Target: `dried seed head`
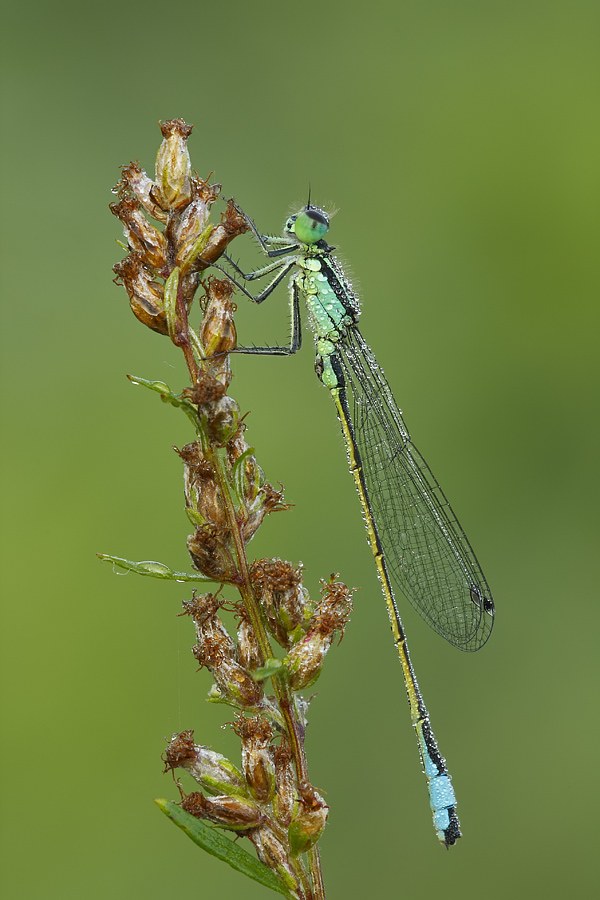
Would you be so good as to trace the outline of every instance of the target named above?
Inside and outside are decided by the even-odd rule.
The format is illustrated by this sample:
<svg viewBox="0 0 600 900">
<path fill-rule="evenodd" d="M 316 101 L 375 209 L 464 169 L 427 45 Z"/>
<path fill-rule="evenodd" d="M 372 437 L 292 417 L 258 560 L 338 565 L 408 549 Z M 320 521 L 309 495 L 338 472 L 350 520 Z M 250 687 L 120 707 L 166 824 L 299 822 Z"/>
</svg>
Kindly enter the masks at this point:
<svg viewBox="0 0 600 900">
<path fill-rule="evenodd" d="M 233 728 L 242 741 L 242 769 L 247 783 L 254 798 L 261 803 L 269 803 L 273 797 L 276 787 L 274 758 L 270 746 L 270 742 L 274 733 L 273 728 L 267 720 L 261 716 L 251 717 L 239 716 L 234 723 Z"/>
<path fill-rule="evenodd" d="M 244 422 L 240 421 L 240 426 L 237 432 L 229 441 L 227 446 L 229 463 L 233 466 L 236 461 L 247 452 L 250 448 L 244 437 L 246 427 Z"/>
<path fill-rule="evenodd" d="M 206 637 L 199 643 L 193 646 L 192 652 L 198 663 L 200 668 L 207 667 L 213 674 L 213 670 L 220 667 L 224 671 L 226 662 L 230 659 L 227 646 L 217 639 L 210 637 Z"/>
<path fill-rule="evenodd" d="M 233 729 L 242 741 L 243 746 L 256 749 L 260 748 L 264 748 L 268 746 L 274 734 L 274 729 L 270 722 L 265 718 L 261 716 L 248 717 L 240 715 L 236 719 L 233 724 Z"/>
<path fill-rule="evenodd" d="M 154 280 L 154 274 L 146 268 L 142 258 L 136 254 L 131 254 L 113 266 L 113 270 L 117 276 L 116 281 L 120 280 L 123 284 L 129 297 L 131 309 L 138 320 L 160 334 L 168 334 L 168 326 L 164 306 L 164 291 L 163 286 Z"/>
<path fill-rule="evenodd" d="M 264 472 L 257 462 L 256 458 L 252 453 L 248 453 L 241 464 L 241 470 L 242 490 L 244 498 L 250 507 L 249 511 L 252 519 L 264 506 L 263 497 L 260 498 L 261 501 L 257 505 L 262 487 L 266 487 L 265 482 Z M 249 539 L 256 530 L 253 523 L 252 527 L 248 526 L 246 530 Z"/>
<path fill-rule="evenodd" d="M 321 589 L 322 597 L 311 620 L 311 628 L 315 628 L 325 635 L 340 630 L 340 641 L 343 636 L 345 628 L 348 623 L 352 609 L 352 596 L 355 589 L 350 589 L 343 583 L 336 580 L 338 576 L 331 574 L 329 581 L 321 580 Z"/>
<path fill-rule="evenodd" d="M 217 402 L 225 396 L 226 390 L 225 386 L 211 373 L 207 371 L 199 371 L 196 381 L 192 387 L 184 389 L 182 395 L 198 406 L 213 404 Z"/>
<path fill-rule="evenodd" d="M 138 255 L 149 268 L 162 269 L 167 263 L 167 245 L 163 234 L 150 224 L 142 211 L 139 201 L 131 198 L 126 198 L 117 203 L 109 204 L 110 211 L 123 223 L 125 236 L 130 250 Z"/>
<path fill-rule="evenodd" d="M 239 420 L 239 408 L 237 403 L 230 397 L 226 395 L 219 400 L 213 403 L 208 407 L 207 412 L 206 426 L 209 437 L 213 443 L 219 446 L 225 446 L 238 430 Z"/>
<path fill-rule="evenodd" d="M 187 512 L 196 527 L 196 533 L 188 537 L 188 549 L 196 568 L 216 581 L 232 582 L 236 573 L 233 562 L 233 540 L 228 524 L 229 514 L 212 466 L 199 445 L 190 444 L 178 452 L 185 464 L 184 480 Z M 275 510 L 287 508 L 283 502 L 283 495 L 267 484 L 263 484 L 264 476 L 254 457 L 247 451 L 245 457 L 234 462 L 232 475 L 235 482 L 237 496 L 244 505 L 238 512 L 242 534 L 246 543 L 250 540 L 267 514 Z M 205 423 L 213 445 L 227 446 L 227 456 L 230 463 L 232 446 L 238 451 L 241 443 L 238 405 L 226 395 L 213 402 L 208 402 L 209 398 L 217 397 L 224 389 L 222 384 L 206 373 L 193 388 L 185 390 L 184 394 L 197 403 L 200 411 L 207 411 Z"/>
<path fill-rule="evenodd" d="M 205 797 L 201 792 L 193 792 L 185 797 L 180 804 L 184 810 L 199 819 L 206 819 L 226 828 L 239 832 L 244 832 L 261 824 L 264 820 L 264 816 L 256 804 L 249 800 L 228 796 Z"/>
<path fill-rule="evenodd" d="M 237 659 L 241 666 L 248 671 L 252 672 L 264 664 L 264 660 L 263 655 L 253 627 L 248 616 L 243 607 L 239 610 L 240 622 L 237 632 L 237 647 L 236 651 Z"/>
<path fill-rule="evenodd" d="M 331 645 L 334 636 L 324 637 L 317 632 L 312 632 L 290 650 L 284 661 L 289 673 L 289 679 L 292 690 L 301 690 L 314 684 L 321 673 L 325 656 Z"/>
<path fill-rule="evenodd" d="M 262 523 L 265 517 L 272 512 L 285 510 L 289 509 L 289 505 L 284 502 L 284 496 L 282 491 L 275 490 L 272 485 L 267 483 L 261 486 L 253 502 L 248 502 L 248 518 L 244 525 L 243 531 L 244 539 L 246 543 L 252 538 Z M 261 469 L 257 465 L 256 475 L 260 480 L 264 477 Z"/>
<path fill-rule="evenodd" d="M 280 744 L 274 751 L 274 755 L 276 775 L 276 792 L 272 801 L 272 807 L 275 817 L 282 826 L 287 828 L 292 820 L 297 794 L 297 784 L 293 761 L 293 756 L 290 746 L 283 737 Z"/>
<path fill-rule="evenodd" d="M 206 227 L 210 213 L 210 203 L 202 197 L 196 197 L 184 208 L 173 227 L 172 236 L 174 244 L 178 247 L 175 264 L 186 269 L 198 270 L 204 268 L 199 261 L 203 254 L 194 252 L 196 245 Z M 196 182 L 192 182 L 192 189 L 196 189 Z"/>
<path fill-rule="evenodd" d="M 232 702 L 242 707 L 255 707 L 261 702 L 263 695 L 263 686 L 252 679 L 251 675 L 237 662 L 234 643 L 217 615 L 209 615 L 201 619 L 193 613 L 198 643 L 191 649 L 201 668 L 208 667 L 222 695 Z"/>
<path fill-rule="evenodd" d="M 233 796 L 249 797 L 248 787 L 240 771 L 228 760 L 223 756 L 201 745 L 194 744 L 192 730 L 174 734 L 164 754 L 165 771 L 183 768 L 209 793 L 215 795 L 222 794 Z"/>
<path fill-rule="evenodd" d="M 218 599 L 216 595 L 210 593 L 205 595 L 196 596 L 194 592 L 191 600 L 183 602 L 184 614 L 191 616 L 194 622 L 198 644 L 202 647 L 206 641 L 212 641 L 211 646 L 220 648 L 223 655 L 232 658 L 235 653 L 235 646 L 233 641 L 218 614 L 218 610 L 221 606 L 223 601 Z"/>
<path fill-rule="evenodd" d="M 192 131 L 192 126 L 187 125 L 183 119 L 174 119 L 159 124 L 164 138 L 157 155 L 155 175 L 156 188 L 154 196 L 160 207 L 165 210 L 172 210 L 177 209 L 187 204 L 191 198 L 191 178 L 192 174 L 191 163 L 187 146 L 187 140 Z"/>
<path fill-rule="evenodd" d="M 188 312 L 199 284 L 200 273 L 217 260 L 232 239 L 248 229 L 248 223 L 231 201 L 216 228 L 209 223 L 210 208 L 220 192 L 220 185 L 210 185 L 193 174 L 186 142 L 193 129 L 180 118 L 160 124 L 164 139 L 158 153 L 156 165 L 156 181 L 152 181 L 136 161 L 123 168 L 120 182 L 113 189 L 120 201 L 111 205 L 111 210 L 123 223 L 129 249 L 147 269 L 147 274 L 115 270 L 120 275 L 129 275 L 130 285 L 123 276 L 133 311 L 139 320 L 161 334 L 170 334 L 175 344 L 189 345 L 188 324 L 183 308 Z M 164 284 L 157 284 L 156 278 L 168 284 L 174 270 L 179 272 L 177 288 L 177 328 L 167 329 L 164 313 Z M 163 231 L 159 231 L 147 221 L 145 212 L 165 226 Z M 152 287 L 131 284 L 131 279 L 152 283 Z"/>
<path fill-rule="evenodd" d="M 163 223 L 167 223 L 168 213 L 160 207 L 153 197 L 156 187 L 154 183 L 135 161 L 123 167 L 121 180 L 112 191 L 118 194 L 121 198 L 135 196 L 140 202 L 145 210 L 155 219 Z"/>
<path fill-rule="evenodd" d="M 216 477 L 213 464 L 205 455 L 199 442 L 193 442 L 185 446 L 181 451 L 175 448 L 185 464 L 184 473 L 184 490 L 186 501 L 186 509 L 192 520 L 198 527 L 211 526 L 221 530 L 223 536 L 229 535 L 227 512 Z M 195 388 L 183 392 L 193 399 L 198 397 Z M 223 391 L 223 386 L 217 381 L 213 382 Z"/>
<path fill-rule="evenodd" d="M 263 559 L 255 561 L 250 570 L 251 579 L 257 596 L 265 609 L 270 631 L 282 646 L 289 648 L 305 631 L 313 608 L 308 593 L 302 584 L 302 566 L 294 567 L 291 563 L 276 559 L 271 560 Z"/>
<path fill-rule="evenodd" d="M 329 582 L 322 582 L 322 598 L 310 622 L 310 632 L 291 649 L 284 660 L 290 676 L 290 685 L 294 691 L 303 689 L 313 684 L 320 675 L 325 657 L 333 641 L 336 632 L 340 630 L 340 640 L 350 616 L 352 592 L 343 583 L 335 581 L 333 575 Z"/>
<path fill-rule="evenodd" d="M 189 311 L 196 292 L 200 283 L 200 274 L 196 272 L 181 272 L 179 282 L 178 289 L 180 297 L 186 308 Z"/>
<path fill-rule="evenodd" d="M 237 581 L 238 576 L 234 560 L 229 548 L 231 541 L 230 532 L 213 525 L 207 524 L 196 529 L 194 533 L 188 536 L 187 543 L 187 548 L 195 568 L 215 582 L 231 583 Z"/>
<path fill-rule="evenodd" d="M 205 626 L 208 629 L 213 627 L 213 620 L 216 619 L 220 628 L 224 628 L 223 624 L 217 616 L 218 611 L 223 605 L 224 601 L 217 596 L 217 594 L 209 593 L 198 596 L 193 590 L 192 597 L 189 601 L 183 601 L 183 611 L 182 615 L 190 616 L 194 621 L 197 631 Z"/>
<path fill-rule="evenodd" d="M 196 477 L 211 476 L 215 472 L 212 463 L 207 459 L 205 454 L 199 441 L 194 441 L 186 444 L 180 449 L 176 447 L 173 448 L 181 458 L 187 468 L 198 471 Z M 192 400 L 194 396 L 193 389 L 187 389 Z"/>
<path fill-rule="evenodd" d="M 190 763 L 195 759 L 196 753 L 196 748 L 193 741 L 193 730 L 187 730 L 180 733 L 174 733 L 163 757 L 165 764 L 165 772 L 181 767 L 187 768 Z"/>
<path fill-rule="evenodd" d="M 233 290 L 233 285 L 228 279 L 220 280 L 212 278 L 209 283 L 206 308 L 200 328 L 199 335 L 205 355 L 209 359 L 218 355 L 226 354 L 235 348 L 237 343 L 237 336 L 233 316 L 236 307 L 231 301 Z"/>
<path fill-rule="evenodd" d="M 185 478 L 185 492 L 188 503 L 187 509 L 197 511 L 196 521 L 211 525 L 222 529 L 224 535 L 229 533 L 227 526 L 228 522 L 227 513 L 219 487 L 213 474 L 200 480 Z"/>
<path fill-rule="evenodd" d="M 249 673 L 244 670 L 236 661 L 228 659 L 211 668 L 211 673 L 222 694 L 227 697 L 229 701 L 241 707 L 255 708 L 261 703 L 263 696 L 263 689 L 262 685 L 254 681 Z"/>
<path fill-rule="evenodd" d="M 223 254 L 231 240 L 249 230 L 247 219 L 237 211 L 234 202 L 230 200 L 227 208 L 221 217 L 221 223 L 212 230 L 205 248 L 202 253 L 202 258 L 207 266 L 213 263 Z"/>
</svg>

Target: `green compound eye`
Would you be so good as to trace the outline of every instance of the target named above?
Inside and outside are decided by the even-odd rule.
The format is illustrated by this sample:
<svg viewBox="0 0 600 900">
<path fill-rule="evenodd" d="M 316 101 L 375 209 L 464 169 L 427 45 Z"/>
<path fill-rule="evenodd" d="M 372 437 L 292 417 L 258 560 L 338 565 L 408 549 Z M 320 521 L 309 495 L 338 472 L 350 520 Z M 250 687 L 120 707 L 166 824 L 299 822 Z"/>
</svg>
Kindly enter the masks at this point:
<svg viewBox="0 0 600 900">
<path fill-rule="evenodd" d="M 301 243 L 309 244 L 313 244 L 322 239 L 329 229 L 329 218 L 325 211 L 315 206 L 307 206 L 297 215 L 293 229 L 296 236 Z"/>
</svg>

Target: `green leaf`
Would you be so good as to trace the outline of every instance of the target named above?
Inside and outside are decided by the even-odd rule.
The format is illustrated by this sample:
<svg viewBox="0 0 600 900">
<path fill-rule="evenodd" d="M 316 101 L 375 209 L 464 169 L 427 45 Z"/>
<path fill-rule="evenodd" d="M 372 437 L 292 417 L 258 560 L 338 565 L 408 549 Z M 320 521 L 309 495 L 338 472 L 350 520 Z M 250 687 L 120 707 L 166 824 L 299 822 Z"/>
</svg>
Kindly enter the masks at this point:
<svg viewBox="0 0 600 900">
<path fill-rule="evenodd" d="M 200 512 L 190 507 L 185 507 L 184 510 L 186 514 L 192 525 L 196 528 L 201 528 L 205 527 L 207 523 L 205 519 Z"/>
<path fill-rule="evenodd" d="M 253 671 L 252 676 L 255 681 L 262 681 L 272 676 L 285 673 L 287 674 L 287 670 L 284 664 L 281 660 L 274 658 L 266 659 L 265 665 Z"/>
<path fill-rule="evenodd" d="M 196 407 L 185 397 L 174 393 L 165 382 L 158 381 L 150 381 L 141 377 L 129 374 L 126 376 L 132 384 L 145 387 L 159 394 L 164 402 L 176 407 L 181 408 L 191 421 L 197 431 L 200 430 L 200 424 Z"/>
<path fill-rule="evenodd" d="M 131 571 L 141 575 L 180 582 L 212 582 L 213 580 L 199 573 L 190 573 L 174 571 L 169 567 L 162 563 L 150 560 L 137 562 L 121 558 L 115 557 L 111 555 L 98 553 L 96 554 L 101 561 L 112 562 L 114 567 L 121 569 L 128 572 Z"/>
<path fill-rule="evenodd" d="M 282 894 L 290 900 L 295 900 L 295 896 L 271 870 L 261 862 L 227 837 L 221 831 L 209 826 L 185 811 L 179 806 L 173 802 L 165 799 L 156 799 L 155 802 L 167 817 L 187 834 L 193 842 L 210 854 L 222 860 L 235 869 L 251 878 L 264 886 Z"/>
</svg>

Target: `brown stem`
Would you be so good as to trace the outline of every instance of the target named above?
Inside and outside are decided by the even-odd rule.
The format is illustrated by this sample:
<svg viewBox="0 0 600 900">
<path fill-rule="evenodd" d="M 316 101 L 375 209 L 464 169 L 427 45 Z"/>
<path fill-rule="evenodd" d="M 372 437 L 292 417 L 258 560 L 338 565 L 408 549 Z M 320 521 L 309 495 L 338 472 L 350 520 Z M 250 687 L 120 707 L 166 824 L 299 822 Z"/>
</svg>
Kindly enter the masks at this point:
<svg viewBox="0 0 600 900">
<path fill-rule="evenodd" d="M 228 474 L 224 471 L 223 460 L 215 453 L 213 459 L 217 479 L 222 495 L 231 532 L 234 542 L 237 568 L 241 581 L 238 588 L 256 635 L 263 658 L 263 662 L 274 656 L 267 631 L 263 609 L 255 598 L 251 581 L 242 532 L 231 494 Z M 309 784 L 308 767 L 304 747 L 304 730 L 296 718 L 293 694 L 284 676 L 280 675 L 273 677 L 274 688 L 285 724 L 287 736 L 292 750 L 298 784 Z M 326 900 L 319 853 L 310 851 L 309 856 L 310 870 L 314 887 L 314 900 Z"/>
<path fill-rule="evenodd" d="M 237 570 L 240 581 L 236 584 L 255 633 L 264 662 L 273 656 L 263 609 L 256 599 L 251 580 L 242 531 L 243 523 L 237 513 L 231 490 L 230 479 L 225 457 L 209 445 L 206 450 L 212 464 L 225 508 L 226 516 L 234 544 Z M 272 678 L 275 692 L 285 725 L 286 735 L 292 750 L 298 785 L 310 783 L 304 745 L 304 731 L 295 714 L 294 696 L 284 675 L 277 675 Z M 178 320 L 185 324 L 185 332 L 179 345 L 184 353 L 191 379 L 196 382 L 200 366 L 204 367 L 202 361 L 198 362 L 193 354 L 189 332 L 187 310 L 178 297 Z M 318 848 L 314 846 L 308 853 L 312 890 L 306 885 L 309 892 L 305 900 L 325 900 L 325 891 Z"/>
<path fill-rule="evenodd" d="M 177 319 L 179 326 L 176 336 L 173 339 L 173 343 L 182 350 L 190 376 L 192 385 L 196 382 L 199 374 L 199 368 L 193 352 L 189 336 L 189 323 L 187 307 L 178 290 L 177 302 L 176 306 L 177 312 Z"/>
</svg>

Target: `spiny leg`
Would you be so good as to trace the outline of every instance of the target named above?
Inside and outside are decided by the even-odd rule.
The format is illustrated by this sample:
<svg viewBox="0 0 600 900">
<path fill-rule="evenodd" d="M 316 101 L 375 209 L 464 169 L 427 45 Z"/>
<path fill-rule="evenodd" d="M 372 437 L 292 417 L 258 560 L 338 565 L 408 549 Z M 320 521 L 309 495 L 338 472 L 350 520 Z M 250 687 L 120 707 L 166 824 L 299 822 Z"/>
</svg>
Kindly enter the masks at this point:
<svg viewBox="0 0 600 900">
<path fill-rule="evenodd" d="M 281 261 L 277 261 L 276 265 L 273 264 L 265 267 L 264 270 L 258 270 L 257 273 L 249 273 L 259 278 L 261 274 L 266 274 L 278 268 L 281 269 L 261 293 L 255 296 L 245 288 L 245 286 L 229 274 L 226 269 L 213 262 L 213 267 L 217 268 L 225 274 L 230 280 L 237 287 L 250 299 L 254 302 L 260 304 L 269 296 L 282 280 L 285 276 L 296 264 L 296 257 L 289 257 Z M 235 266 L 244 278 L 248 277 Z"/>
<path fill-rule="evenodd" d="M 265 235 L 261 235 L 252 219 L 242 210 L 232 197 L 229 202 L 233 203 L 236 210 L 245 219 L 254 235 L 258 241 L 264 254 L 271 258 L 277 257 L 298 246 L 297 241 L 290 237 L 278 237 Z M 271 246 L 279 243 L 280 247 L 275 249 L 270 249 Z"/>
<path fill-rule="evenodd" d="M 244 273 L 242 269 L 226 254 L 224 252 L 223 256 L 228 262 L 244 280 L 249 281 L 258 279 L 286 265 L 286 263 L 297 260 L 295 256 L 288 255 L 286 259 L 280 260 L 280 259 L 268 264 L 261 268 L 249 273 Z"/>
</svg>

